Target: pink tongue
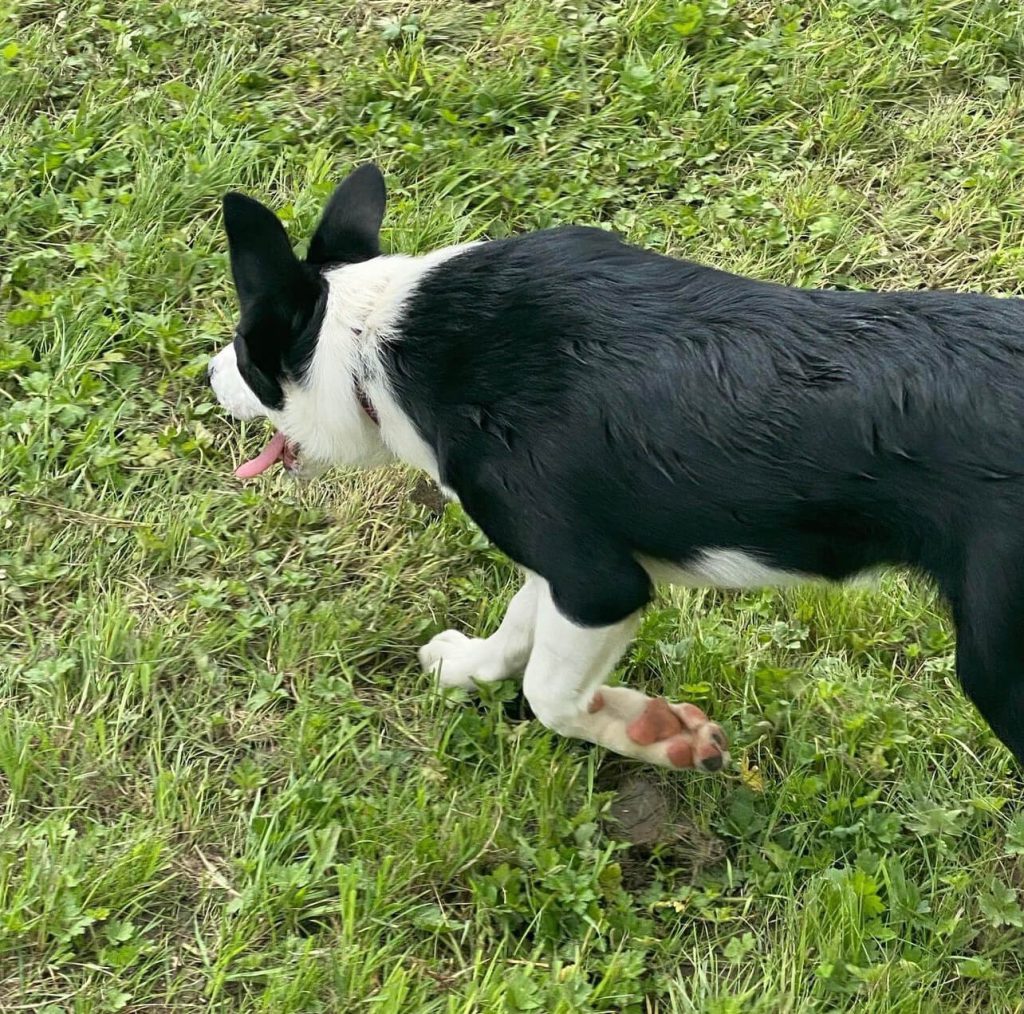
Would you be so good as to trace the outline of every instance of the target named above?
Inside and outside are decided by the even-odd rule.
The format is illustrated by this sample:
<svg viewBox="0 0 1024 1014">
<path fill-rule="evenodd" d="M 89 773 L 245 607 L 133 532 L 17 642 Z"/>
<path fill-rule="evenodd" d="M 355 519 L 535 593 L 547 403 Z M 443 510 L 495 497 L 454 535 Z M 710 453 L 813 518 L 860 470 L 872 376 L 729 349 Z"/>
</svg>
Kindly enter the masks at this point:
<svg viewBox="0 0 1024 1014">
<path fill-rule="evenodd" d="M 234 475 L 241 479 L 247 479 L 260 475 L 276 462 L 281 459 L 284 453 L 286 438 L 282 432 L 278 431 L 274 435 L 264 450 L 256 457 L 242 464 L 235 470 Z"/>
</svg>

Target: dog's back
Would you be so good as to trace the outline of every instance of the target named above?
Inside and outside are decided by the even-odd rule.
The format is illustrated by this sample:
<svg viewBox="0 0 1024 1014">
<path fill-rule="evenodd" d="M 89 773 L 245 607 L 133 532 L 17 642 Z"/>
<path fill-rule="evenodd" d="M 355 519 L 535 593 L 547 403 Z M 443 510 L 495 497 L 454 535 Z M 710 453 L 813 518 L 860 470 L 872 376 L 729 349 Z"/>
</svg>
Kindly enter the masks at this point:
<svg viewBox="0 0 1024 1014">
<path fill-rule="evenodd" d="M 567 516 L 650 557 L 681 562 L 703 546 L 734 547 L 750 551 L 779 569 L 836 578 L 882 562 L 921 566 L 941 579 L 952 548 L 973 526 L 1024 515 L 1024 301 L 943 292 L 865 293 L 796 289 L 748 279 L 632 248 L 599 229 L 560 229 L 483 245 L 448 262 L 424 280 L 403 319 L 402 339 L 386 349 L 398 392 L 424 434 L 443 443 L 442 478 L 456 489 L 466 476 L 504 498 L 525 529 L 553 514 Z"/>
</svg>

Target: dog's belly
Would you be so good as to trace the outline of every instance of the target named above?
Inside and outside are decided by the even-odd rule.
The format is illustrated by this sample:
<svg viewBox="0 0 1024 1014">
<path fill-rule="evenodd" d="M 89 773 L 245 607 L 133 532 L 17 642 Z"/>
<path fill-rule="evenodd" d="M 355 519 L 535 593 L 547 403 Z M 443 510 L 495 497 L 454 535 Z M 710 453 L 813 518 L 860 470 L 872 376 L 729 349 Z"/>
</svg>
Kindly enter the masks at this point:
<svg viewBox="0 0 1024 1014">
<path fill-rule="evenodd" d="M 643 557 L 638 560 L 655 583 L 697 588 L 746 589 L 793 586 L 822 580 L 818 576 L 775 568 L 740 550 L 708 548 L 697 551 L 692 558 L 683 564 Z"/>
</svg>

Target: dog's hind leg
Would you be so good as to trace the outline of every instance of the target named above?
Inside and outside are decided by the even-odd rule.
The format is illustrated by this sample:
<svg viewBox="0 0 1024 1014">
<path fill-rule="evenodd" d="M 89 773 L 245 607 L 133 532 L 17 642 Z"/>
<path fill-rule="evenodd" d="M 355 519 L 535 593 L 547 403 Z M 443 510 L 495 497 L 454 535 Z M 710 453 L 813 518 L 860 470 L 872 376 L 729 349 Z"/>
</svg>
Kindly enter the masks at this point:
<svg viewBox="0 0 1024 1014">
<path fill-rule="evenodd" d="M 537 719 L 557 733 L 593 742 L 617 753 L 660 766 L 718 771 L 728 762 L 727 742 L 721 729 L 693 704 L 670 704 L 662 698 L 653 698 L 627 687 L 604 685 L 634 634 L 639 621 L 639 611 L 633 611 L 619 621 L 598 626 L 582 626 L 561 612 L 546 583 L 539 590 L 535 641 L 524 678 L 524 693 Z"/>
<path fill-rule="evenodd" d="M 1019 764 L 1024 766 L 1024 548 L 1000 546 L 986 546 L 992 552 L 972 552 L 961 589 L 951 596 L 957 631 L 957 672 L 964 690 L 997 735 L 1015 756 Z"/>
<path fill-rule="evenodd" d="M 424 671 L 436 674 L 440 686 L 473 689 L 474 681 L 495 682 L 523 674 L 533 643 L 539 590 L 543 582 L 536 576 L 528 573 L 523 584 L 510 602 L 499 628 L 489 638 L 471 638 L 455 630 L 445 630 L 420 649 L 419 658 Z"/>
</svg>

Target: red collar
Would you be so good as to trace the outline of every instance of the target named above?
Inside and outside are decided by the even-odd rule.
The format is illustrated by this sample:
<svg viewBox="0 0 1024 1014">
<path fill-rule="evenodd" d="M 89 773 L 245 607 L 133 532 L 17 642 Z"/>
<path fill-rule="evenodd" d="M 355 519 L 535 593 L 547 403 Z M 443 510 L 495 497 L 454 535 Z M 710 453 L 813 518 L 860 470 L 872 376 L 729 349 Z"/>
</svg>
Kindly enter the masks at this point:
<svg viewBox="0 0 1024 1014">
<path fill-rule="evenodd" d="M 361 407 L 367 416 L 375 425 L 379 426 L 380 422 L 378 414 L 368 395 L 360 382 L 356 379 L 355 384 L 355 393 L 358 401 Z"/>
</svg>

